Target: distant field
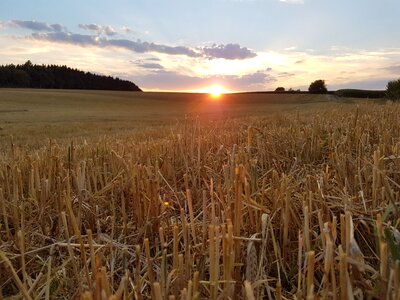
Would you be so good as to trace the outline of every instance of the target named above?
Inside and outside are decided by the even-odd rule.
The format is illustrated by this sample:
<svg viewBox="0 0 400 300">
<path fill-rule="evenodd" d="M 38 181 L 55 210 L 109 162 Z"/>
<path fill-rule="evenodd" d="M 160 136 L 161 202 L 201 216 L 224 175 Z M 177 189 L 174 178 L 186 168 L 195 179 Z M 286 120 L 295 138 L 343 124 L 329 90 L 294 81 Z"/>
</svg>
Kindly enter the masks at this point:
<svg viewBox="0 0 400 300">
<path fill-rule="evenodd" d="M 24 89 L 0 89 L 0 139 L 6 142 L 11 134 L 15 142 L 32 145 L 39 144 L 48 138 L 57 139 L 108 134 L 151 126 L 170 124 L 189 115 L 210 118 L 214 118 L 246 116 L 261 116 L 296 110 L 303 111 L 350 103 L 349 99 L 339 99 L 330 95 L 299 95 L 255 94 L 249 93 L 225 95 L 216 101 L 206 94 L 120 92 L 108 91 L 47 90 Z"/>
</svg>

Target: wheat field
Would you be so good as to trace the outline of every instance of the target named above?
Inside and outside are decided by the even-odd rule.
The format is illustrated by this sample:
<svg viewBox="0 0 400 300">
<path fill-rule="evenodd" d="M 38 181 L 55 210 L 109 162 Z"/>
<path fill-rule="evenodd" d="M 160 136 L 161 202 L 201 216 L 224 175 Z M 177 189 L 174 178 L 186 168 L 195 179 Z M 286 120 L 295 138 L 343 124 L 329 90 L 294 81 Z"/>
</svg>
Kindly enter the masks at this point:
<svg viewBox="0 0 400 300">
<path fill-rule="evenodd" d="M 306 299 L 400 299 L 400 198 L 400 105 L 392 103 L 320 107 L 307 110 L 291 110 L 268 116 L 259 115 L 215 118 L 189 116 L 176 122 L 108 135 L 92 136 L 79 141 L 49 140 L 40 147 L 30 149 L 7 138 L 0 156 L 0 299 Z"/>
</svg>

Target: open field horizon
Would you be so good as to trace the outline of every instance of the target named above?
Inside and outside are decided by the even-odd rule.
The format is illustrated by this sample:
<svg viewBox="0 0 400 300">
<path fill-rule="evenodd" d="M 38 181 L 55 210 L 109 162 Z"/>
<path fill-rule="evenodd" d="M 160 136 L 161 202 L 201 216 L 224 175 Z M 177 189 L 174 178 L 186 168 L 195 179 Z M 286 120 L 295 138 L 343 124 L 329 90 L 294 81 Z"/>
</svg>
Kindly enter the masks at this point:
<svg viewBox="0 0 400 300">
<path fill-rule="evenodd" d="M 255 116 L 262 116 L 298 110 L 300 112 L 321 108 L 335 107 L 352 103 L 362 103 L 367 100 L 340 98 L 330 95 L 294 94 L 274 94 L 250 93 L 226 94 L 217 99 L 212 98 L 209 94 L 189 93 L 92 91 L 72 90 L 20 89 L 0 89 L 0 138 L 8 140 L 11 135 L 16 143 L 25 143 L 38 146 L 48 139 L 79 138 L 137 130 L 149 126 L 156 126 L 169 125 L 188 117 L 213 118 Z"/>
<path fill-rule="evenodd" d="M 363 103 L 367 100 L 344 98 L 338 98 L 332 95 L 296 94 L 274 94 L 252 93 L 225 94 L 216 100 L 208 94 L 192 93 L 135 92 L 96 91 L 66 90 L 28 89 L 1 89 L 0 98 L 0 138 L 7 139 L 12 135 L 15 142 L 40 145 L 45 139 L 76 138 L 115 133 L 143 128 L 151 125 L 156 126 L 172 124 L 182 120 L 186 117 L 214 118 L 256 116 L 268 116 L 296 110 L 304 111 L 321 108 L 336 107 L 353 103 Z"/>
</svg>

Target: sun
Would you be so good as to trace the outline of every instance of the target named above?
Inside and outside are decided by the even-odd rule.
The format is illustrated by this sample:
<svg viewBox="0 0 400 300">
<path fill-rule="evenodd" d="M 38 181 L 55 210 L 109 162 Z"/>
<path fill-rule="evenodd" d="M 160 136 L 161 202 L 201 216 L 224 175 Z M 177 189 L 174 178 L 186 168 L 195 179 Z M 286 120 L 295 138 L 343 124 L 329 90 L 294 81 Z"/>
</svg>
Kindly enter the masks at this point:
<svg viewBox="0 0 400 300">
<path fill-rule="evenodd" d="M 219 98 L 225 91 L 225 90 L 222 86 L 216 85 L 215 86 L 211 86 L 208 90 L 209 90 L 208 94 L 209 93 L 211 97 L 215 98 Z"/>
</svg>

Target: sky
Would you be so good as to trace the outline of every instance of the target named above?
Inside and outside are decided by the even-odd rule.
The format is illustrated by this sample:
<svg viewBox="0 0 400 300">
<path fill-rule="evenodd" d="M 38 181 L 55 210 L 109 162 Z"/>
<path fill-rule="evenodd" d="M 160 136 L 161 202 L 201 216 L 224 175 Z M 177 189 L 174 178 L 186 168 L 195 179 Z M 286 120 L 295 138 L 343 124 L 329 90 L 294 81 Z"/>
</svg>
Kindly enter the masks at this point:
<svg viewBox="0 0 400 300">
<path fill-rule="evenodd" d="M 0 64 L 19 64 L 30 60 L 35 64 L 53 64 L 64 65 L 99 74 L 109 75 L 132 81 L 144 90 L 165 91 L 207 91 L 213 86 L 221 86 L 227 91 L 249 91 L 272 90 L 278 87 L 306 90 L 311 82 L 317 79 L 324 79 L 330 90 L 345 88 L 385 89 L 387 81 L 400 78 L 400 0 L 130 0 L 71 0 L 67 1 L 39 0 L 1 0 L 0 5 Z"/>
</svg>

